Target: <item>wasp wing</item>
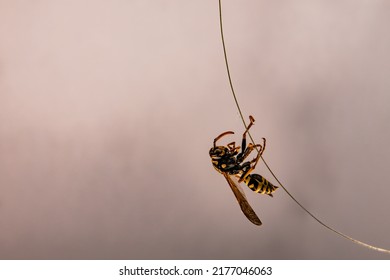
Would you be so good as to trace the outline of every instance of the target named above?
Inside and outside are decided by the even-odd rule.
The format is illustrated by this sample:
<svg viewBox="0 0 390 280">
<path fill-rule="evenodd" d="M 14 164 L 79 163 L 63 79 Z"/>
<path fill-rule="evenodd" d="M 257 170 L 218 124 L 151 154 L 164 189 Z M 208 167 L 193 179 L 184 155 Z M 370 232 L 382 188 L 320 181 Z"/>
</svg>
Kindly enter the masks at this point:
<svg viewBox="0 0 390 280">
<path fill-rule="evenodd" d="M 223 174 L 232 190 L 240 206 L 242 211 L 247 218 L 254 224 L 260 226 L 262 223 L 250 205 L 245 196 L 245 195 L 241 189 L 238 185 L 238 182 L 236 183 L 231 176 L 226 173 L 223 173 Z"/>
</svg>

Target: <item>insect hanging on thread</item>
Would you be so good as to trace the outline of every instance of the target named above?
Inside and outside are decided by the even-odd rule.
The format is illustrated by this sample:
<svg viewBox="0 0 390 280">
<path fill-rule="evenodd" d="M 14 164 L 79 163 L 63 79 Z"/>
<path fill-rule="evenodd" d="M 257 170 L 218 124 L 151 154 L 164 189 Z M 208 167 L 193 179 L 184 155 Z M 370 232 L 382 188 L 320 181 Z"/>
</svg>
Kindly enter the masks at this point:
<svg viewBox="0 0 390 280">
<path fill-rule="evenodd" d="M 213 142 L 213 146 L 210 150 L 209 153 L 213 165 L 216 170 L 224 176 L 232 190 L 240 206 L 242 211 L 249 220 L 254 224 L 260 226 L 262 223 L 248 202 L 242 189 L 240 188 L 239 183 L 244 182 L 252 191 L 263 194 L 266 194 L 272 197 L 272 195 L 278 187 L 274 185 L 260 175 L 252 173 L 265 149 L 266 140 L 263 137 L 263 145 L 250 143 L 246 145 L 246 135 L 254 123 L 254 118 L 249 115 L 250 122 L 243 135 L 241 147 L 239 146 L 235 147 L 235 142 L 231 142 L 225 146 L 217 146 L 216 142 L 223 137 L 230 134 L 234 134 L 233 130 L 224 132 L 215 138 Z M 249 161 L 244 161 L 251 153 L 255 148 L 259 149 L 256 157 Z"/>
</svg>

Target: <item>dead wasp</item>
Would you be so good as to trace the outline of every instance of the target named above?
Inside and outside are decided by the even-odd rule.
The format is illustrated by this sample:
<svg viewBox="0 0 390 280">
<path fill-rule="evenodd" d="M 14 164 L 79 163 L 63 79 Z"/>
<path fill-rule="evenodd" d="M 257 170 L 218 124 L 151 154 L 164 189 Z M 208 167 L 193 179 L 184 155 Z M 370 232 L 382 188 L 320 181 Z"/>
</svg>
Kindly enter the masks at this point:
<svg viewBox="0 0 390 280">
<path fill-rule="evenodd" d="M 213 146 L 209 152 L 213 166 L 219 173 L 223 174 L 234 194 L 245 216 L 254 224 L 260 226 L 262 223 L 248 202 L 243 191 L 239 186 L 239 182 L 243 182 L 253 191 L 259 193 L 266 194 L 272 197 L 272 193 L 279 187 L 273 185 L 259 174 L 250 174 L 255 168 L 265 149 L 266 140 L 263 137 L 263 145 L 249 143 L 247 147 L 246 140 L 246 135 L 254 123 L 254 118 L 249 115 L 250 123 L 243 134 L 241 147 L 239 146 L 235 147 L 235 142 L 231 142 L 225 146 L 217 146 L 216 142 L 223 137 L 229 134 L 234 134 L 234 131 L 227 131 L 221 134 L 214 139 Z M 256 147 L 259 150 L 256 157 L 249 161 L 244 161 Z"/>
</svg>

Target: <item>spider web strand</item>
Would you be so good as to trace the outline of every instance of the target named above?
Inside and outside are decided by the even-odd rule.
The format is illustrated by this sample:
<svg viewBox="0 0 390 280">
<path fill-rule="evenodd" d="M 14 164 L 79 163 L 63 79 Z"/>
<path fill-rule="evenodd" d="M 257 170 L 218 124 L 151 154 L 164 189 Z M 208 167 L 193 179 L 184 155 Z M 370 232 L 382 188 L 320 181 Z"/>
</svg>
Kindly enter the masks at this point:
<svg viewBox="0 0 390 280">
<path fill-rule="evenodd" d="M 389 250 L 374 246 L 368 244 L 353 238 L 329 226 L 323 222 L 308 210 L 287 190 L 267 163 L 261 155 L 261 158 L 266 167 L 274 178 L 292 200 L 303 210 L 308 214 L 316 221 L 321 225 L 327 229 L 348 240 L 354 243 L 367 248 L 377 251 L 390 254 L 390 250 Z M 231 91 L 232 94 L 241 119 L 245 128 L 248 128 L 244 118 L 237 98 L 234 89 L 230 72 L 225 42 L 223 28 L 222 11 L 222 7 L 221 0 L 219 0 L 219 15 L 220 31 L 223 49 L 224 57 L 228 78 Z M 255 144 L 255 142 L 251 135 L 249 131 L 248 132 L 249 137 L 253 144 Z M 256 148 L 257 152 L 258 150 L 257 146 Z"/>
</svg>

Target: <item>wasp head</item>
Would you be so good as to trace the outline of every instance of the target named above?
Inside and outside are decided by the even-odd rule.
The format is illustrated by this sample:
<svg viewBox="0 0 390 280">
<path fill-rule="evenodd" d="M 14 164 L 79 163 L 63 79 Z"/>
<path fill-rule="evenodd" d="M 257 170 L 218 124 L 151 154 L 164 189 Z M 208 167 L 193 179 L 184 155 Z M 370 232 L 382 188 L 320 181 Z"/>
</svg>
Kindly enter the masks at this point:
<svg viewBox="0 0 390 280">
<path fill-rule="evenodd" d="M 227 147 L 223 146 L 214 146 L 216 147 L 212 147 L 209 152 L 210 157 L 215 160 L 221 159 L 222 157 L 230 153 L 230 151 Z"/>
<path fill-rule="evenodd" d="M 223 157 L 230 154 L 230 151 L 228 147 L 222 146 L 216 146 L 216 143 L 218 140 L 226 135 L 230 134 L 234 134 L 234 132 L 230 131 L 228 131 L 221 134 L 213 140 L 213 147 L 210 149 L 209 154 L 213 161 L 214 160 L 219 160 Z"/>
</svg>

